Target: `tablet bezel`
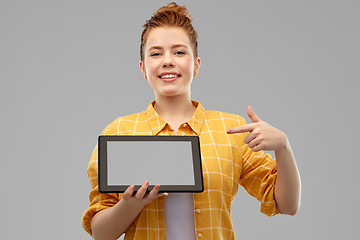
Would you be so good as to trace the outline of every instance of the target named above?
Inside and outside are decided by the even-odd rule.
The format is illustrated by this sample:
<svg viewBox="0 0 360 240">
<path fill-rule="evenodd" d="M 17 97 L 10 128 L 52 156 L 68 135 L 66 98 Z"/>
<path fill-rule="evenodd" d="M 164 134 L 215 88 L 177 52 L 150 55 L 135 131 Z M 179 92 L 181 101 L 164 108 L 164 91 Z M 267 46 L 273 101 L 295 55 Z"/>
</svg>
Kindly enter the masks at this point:
<svg viewBox="0 0 360 240">
<path fill-rule="evenodd" d="M 107 142 L 110 141 L 182 141 L 191 142 L 192 153 L 194 174 L 195 185 L 160 185 L 160 189 L 159 192 L 204 192 L 203 176 L 201 158 L 199 136 L 144 136 L 140 135 L 132 136 L 123 135 L 119 136 L 109 135 L 100 135 L 98 138 L 98 180 L 99 192 L 104 193 L 121 193 L 125 192 L 129 185 L 108 185 L 107 158 Z M 149 185 L 147 191 L 151 191 L 155 185 Z M 142 186 L 140 185 L 135 185 L 135 192 Z"/>
</svg>

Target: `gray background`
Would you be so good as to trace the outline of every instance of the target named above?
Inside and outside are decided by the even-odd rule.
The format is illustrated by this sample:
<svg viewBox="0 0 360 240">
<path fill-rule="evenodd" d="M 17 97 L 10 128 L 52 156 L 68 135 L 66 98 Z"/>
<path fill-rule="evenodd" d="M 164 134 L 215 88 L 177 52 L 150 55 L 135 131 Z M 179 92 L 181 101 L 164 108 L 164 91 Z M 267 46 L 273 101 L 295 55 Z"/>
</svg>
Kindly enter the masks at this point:
<svg viewBox="0 0 360 240">
<path fill-rule="evenodd" d="M 246 117 L 246 105 L 251 104 L 259 117 L 286 132 L 292 145 L 302 178 L 302 204 L 297 216 L 278 216 L 269 218 L 259 212 L 259 203 L 241 190 L 231 206 L 237 239 L 354 239 L 358 234 L 360 205 L 359 200 L 359 118 L 358 95 L 360 70 L 360 2 L 343 0 L 261 1 L 205 1 L 177 1 L 188 7 L 194 18 L 194 25 L 199 34 L 199 52 L 202 62 L 200 74 L 192 84 L 192 99 L 200 101 L 206 109 L 236 113 Z M 103 128 L 117 117 L 144 110 L 155 96 L 138 69 L 140 36 L 143 24 L 157 8 L 164 5 L 167 1 L 60 1 L 20 1 L 0 0 L 0 45 L 1 167 L 1 219 L 0 230 L 2 239 L 91 239 L 81 227 L 81 215 L 88 205 L 89 182 L 86 173 L 90 155 Z"/>
</svg>

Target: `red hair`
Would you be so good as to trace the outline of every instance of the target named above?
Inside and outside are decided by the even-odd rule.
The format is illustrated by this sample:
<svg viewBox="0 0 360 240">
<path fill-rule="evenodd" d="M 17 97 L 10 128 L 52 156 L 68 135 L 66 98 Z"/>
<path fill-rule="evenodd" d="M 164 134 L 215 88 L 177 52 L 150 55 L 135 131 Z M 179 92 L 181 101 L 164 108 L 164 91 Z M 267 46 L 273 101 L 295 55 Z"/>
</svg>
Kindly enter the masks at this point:
<svg viewBox="0 0 360 240">
<path fill-rule="evenodd" d="M 140 53 L 141 61 L 143 61 L 143 49 L 145 45 L 147 38 L 149 32 L 153 29 L 159 27 L 180 27 L 184 29 L 188 33 L 192 47 L 193 53 L 195 58 L 199 57 L 198 56 L 198 52 L 197 33 L 192 25 L 192 19 L 190 14 L 186 7 L 177 5 L 175 2 L 171 2 L 166 6 L 164 6 L 158 9 L 148 21 L 143 25 L 144 29 L 142 33 L 141 38 Z"/>
</svg>

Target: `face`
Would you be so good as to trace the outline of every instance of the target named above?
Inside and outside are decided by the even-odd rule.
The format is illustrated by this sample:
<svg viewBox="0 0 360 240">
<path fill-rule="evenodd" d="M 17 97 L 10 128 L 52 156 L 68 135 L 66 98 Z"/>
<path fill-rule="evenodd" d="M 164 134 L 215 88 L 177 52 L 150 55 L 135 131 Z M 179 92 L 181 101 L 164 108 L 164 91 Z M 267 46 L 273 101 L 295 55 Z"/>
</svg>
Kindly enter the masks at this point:
<svg viewBox="0 0 360 240">
<path fill-rule="evenodd" d="M 157 97 L 162 96 L 177 96 L 179 95 L 190 96 L 190 87 L 193 77 L 197 75 L 200 67 L 200 58 L 195 59 L 188 34 L 182 28 L 176 27 L 160 27 L 151 30 L 148 34 L 144 49 L 144 62 L 140 61 L 140 69 L 143 75 L 148 81 L 150 85 L 153 89 Z"/>
</svg>

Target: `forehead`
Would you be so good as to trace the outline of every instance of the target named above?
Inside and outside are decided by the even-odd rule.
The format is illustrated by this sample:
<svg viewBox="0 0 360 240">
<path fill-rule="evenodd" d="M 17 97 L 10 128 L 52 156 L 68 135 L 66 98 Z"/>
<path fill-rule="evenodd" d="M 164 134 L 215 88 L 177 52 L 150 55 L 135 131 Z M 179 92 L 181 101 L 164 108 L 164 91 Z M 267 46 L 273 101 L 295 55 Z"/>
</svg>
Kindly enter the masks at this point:
<svg viewBox="0 0 360 240">
<path fill-rule="evenodd" d="M 148 49 L 152 47 L 153 46 L 160 46 L 165 48 L 170 47 L 174 45 L 180 44 L 185 45 L 190 48 L 190 40 L 188 35 L 186 31 L 183 29 L 179 27 L 159 27 L 151 30 L 148 34 L 146 42 L 146 47 L 144 48 Z"/>
</svg>

